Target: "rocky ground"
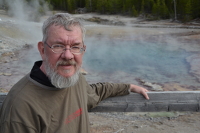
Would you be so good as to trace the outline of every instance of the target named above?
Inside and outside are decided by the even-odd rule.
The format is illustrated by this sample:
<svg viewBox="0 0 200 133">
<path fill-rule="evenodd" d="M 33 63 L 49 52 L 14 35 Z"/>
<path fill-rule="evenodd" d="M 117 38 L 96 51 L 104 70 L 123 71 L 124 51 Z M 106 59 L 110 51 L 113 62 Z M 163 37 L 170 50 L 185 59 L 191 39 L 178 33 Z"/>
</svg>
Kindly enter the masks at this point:
<svg viewBox="0 0 200 133">
<path fill-rule="evenodd" d="M 39 53 L 37 53 L 36 46 L 37 42 L 41 40 L 40 27 L 41 29 L 41 23 L 36 23 L 32 22 L 26 23 L 8 16 L 4 10 L 0 10 L 0 92 L 8 92 L 11 87 L 24 75 L 29 71 L 35 59 L 39 59 Z M 142 113 L 136 112 L 138 113 L 90 113 L 90 118 L 91 132 L 94 133 L 169 133 L 167 132 L 176 133 L 199 133 L 200 129 L 200 113 L 196 112 L 168 112 Z M 78 14 L 76 17 L 82 18 L 88 29 L 87 36 L 90 36 L 96 34 L 100 36 L 107 34 L 111 37 L 119 38 L 126 34 L 133 32 L 129 27 L 144 28 L 136 31 L 139 34 L 144 34 L 146 39 L 152 39 L 161 36 L 168 35 L 177 37 L 179 40 L 190 41 L 200 44 L 200 24 L 197 20 L 186 24 L 171 22 L 170 20 L 150 21 L 152 22 L 137 18 L 132 18 L 116 15 L 108 15 L 86 14 L 82 15 Z M 199 80 L 200 72 L 199 67 L 200 57 L 199 53 L 187 58 L 187 61 L 191 63 L 191 69 L 190 73 L 194 74 Z M 99 27 L 92 27 L 98 23 L 100 25 L 115 25 L 114 30 L 112 34 Z M 177 84 L 165 84 L 166 88 L 179 88 L 176 90 L 190 90 L 186 87 L 183 87 Z M 198 53 L 199 49 L 198 45 L 194 47 L 190 47 L 190 51 Z M 124 30 L 119 31 L 118 26 L 124 26 Z M 172 30 L 173 28 L 177 28 L 177 30 Z M 42 18 L 42 20 L 46 18 L 46 16 Z M 162 32 L 159 28 L 162 28 Z"/>
<path fill-rule="evenodd" d="M 160 112 L 142 113 L 136 112 L 134 113 L 90 113 L 90 118 L 91 132 L 94 133 L 199 133 L 200 129 L 199 124 L 200 124 L 199 119 L 200 121 L 200 113 L 192 112 L 194 113 L 184 112 Z"/>
</svg>

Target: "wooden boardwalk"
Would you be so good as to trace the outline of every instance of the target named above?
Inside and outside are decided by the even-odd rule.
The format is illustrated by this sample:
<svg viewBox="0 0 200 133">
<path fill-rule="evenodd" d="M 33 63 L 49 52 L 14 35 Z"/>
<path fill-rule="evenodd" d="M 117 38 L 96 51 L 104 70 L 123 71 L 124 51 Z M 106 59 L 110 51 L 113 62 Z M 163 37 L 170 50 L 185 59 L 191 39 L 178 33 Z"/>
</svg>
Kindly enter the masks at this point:
<svg viewBox="0 0 200 133">
<path fill-rule="evenodd" d="M 132 93 L 129 95 L 117 97 L 108 98 L 100 103 L 97 107 L 91 110 L 88 111 L 93 112 L 148 112 L 169 111 L 191 111 L 200 112 L 200 91 L 166 91 L 162 92 L 148 92 L 148 94 L 150 98 L 150 100 L 146 100 L 142 95 L 134 93 Z M 6 96 L 6 93 L 0 93 L 0 107 Z"/>
</svg>

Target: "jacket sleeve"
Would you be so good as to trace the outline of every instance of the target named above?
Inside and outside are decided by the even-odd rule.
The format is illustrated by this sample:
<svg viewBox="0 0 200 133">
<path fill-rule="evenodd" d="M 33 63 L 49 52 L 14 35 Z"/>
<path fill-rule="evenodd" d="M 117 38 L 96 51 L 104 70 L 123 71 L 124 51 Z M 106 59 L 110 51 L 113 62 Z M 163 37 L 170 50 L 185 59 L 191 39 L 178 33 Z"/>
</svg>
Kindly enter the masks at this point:
<svg viewBox="0 0 200 133">
<path fill-rule="evenodd" d="M 130 86 L 129 84 L 123 84 L 107 83 L 99 83 L 95 84 L 90 84 L 88 87 L 87 94 L 88 92 L 88 109 L 94 108 L 99 102 L 109 97 L 120 96 L 129 94 L 129 90 Z"/>
</svg>

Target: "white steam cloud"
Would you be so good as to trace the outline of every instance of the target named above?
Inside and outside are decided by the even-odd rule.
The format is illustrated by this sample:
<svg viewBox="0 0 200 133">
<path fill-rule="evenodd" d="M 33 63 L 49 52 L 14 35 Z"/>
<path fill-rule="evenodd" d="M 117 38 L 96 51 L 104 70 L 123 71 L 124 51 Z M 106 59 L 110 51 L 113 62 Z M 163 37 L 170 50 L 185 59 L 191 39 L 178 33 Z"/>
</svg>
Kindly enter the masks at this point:
<svg viewBox="0 0 200 133">
<path fill-rule="evenodd" d="M 48 8 L 48 3 L 44 2 L 44 0 L 31 0 L 28 2 L 24 0 L 4 0 L 4 2 L 0 2 L 0 4 L 3 3 L 5 4 L 8 9 L 8 14 L 14 17 L 15 18 L 23 20 L 39 21 L 40 15 L 42 15 L 46 13 L 49 9 Z"/>
<path fill-rule="evenodd" d="M 43 0 L 0 0 L 0 7 L 1 11 L 0 18 L 1 19 L 0 23 L 2 27 L 6 27 L 1 29 L 0 36 L 2 35 L 1 41 L 5 43 L 0 43 L 0 47 L 2 47 L 2 49 L 0 49 L 0 56 L 1 54 L 2 53 L 9 52 L 22 49 L 25 45 L 26 47 L 27 45 L 35 47 L 27 50 L 29 50 L 29 55 L 28 53 L 26 57 L 26 61 L 31 67 L 36 58 L 40 60 L 40 55 L 37 49 L 37 43 L 42 40 L 42 31 L 41 29 L 45 16 L 49 10 L 48 7 L 48 3 L 47 3 Z M 5 32 L 3 30 L 6 28 Z"/>
</svg>

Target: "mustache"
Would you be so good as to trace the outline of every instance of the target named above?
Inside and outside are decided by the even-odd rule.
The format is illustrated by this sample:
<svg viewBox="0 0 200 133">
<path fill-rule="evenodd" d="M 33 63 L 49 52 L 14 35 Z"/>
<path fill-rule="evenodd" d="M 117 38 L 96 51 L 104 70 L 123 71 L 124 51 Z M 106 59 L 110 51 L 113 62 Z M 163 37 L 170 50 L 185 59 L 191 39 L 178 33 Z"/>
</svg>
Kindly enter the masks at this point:
<svg viewBox="0 0 200 133">
<path fill-rule="evenodd" d="M 57 62 L 56 65 L 56 66 L 65 65 L 75 65 L 76 67 L 76 62 L 73 60 L 61 60 Z"/>
</svg>

